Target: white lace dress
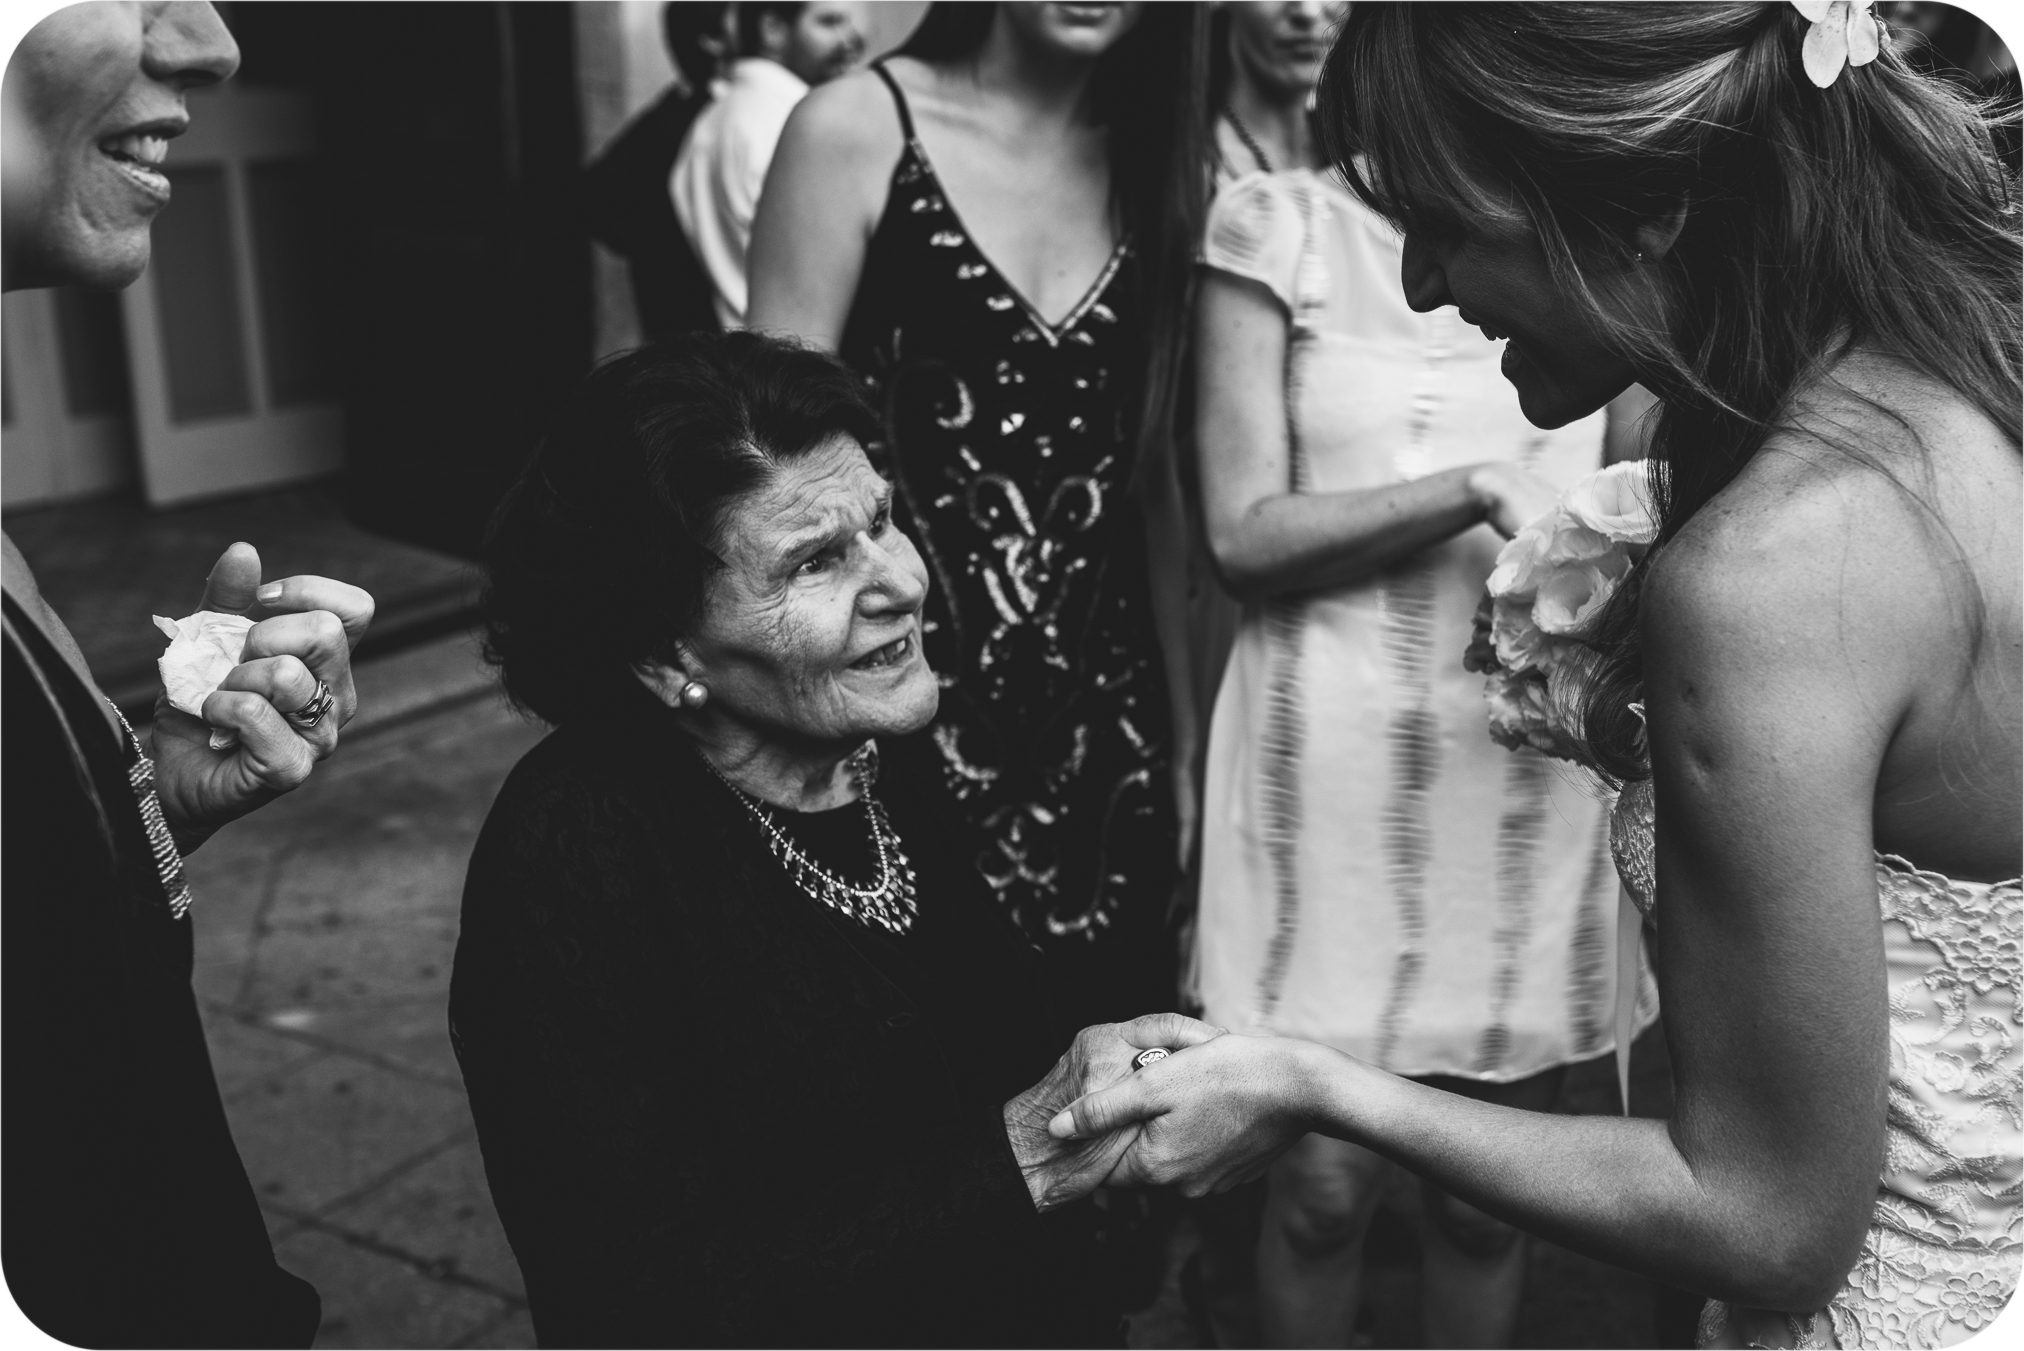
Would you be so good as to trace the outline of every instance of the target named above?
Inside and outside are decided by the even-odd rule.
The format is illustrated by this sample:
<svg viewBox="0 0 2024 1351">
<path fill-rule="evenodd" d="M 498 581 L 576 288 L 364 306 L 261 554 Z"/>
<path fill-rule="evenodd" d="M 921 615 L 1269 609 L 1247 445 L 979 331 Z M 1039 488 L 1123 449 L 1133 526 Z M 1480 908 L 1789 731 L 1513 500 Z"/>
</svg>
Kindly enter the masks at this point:
<svg viewBox="0 0 2024 1351">
<path fill-rule="evenodd" d="M 1701 1316 L 1701 1346 L 1941 1347 L 1964 1341 L 1995 1319 L 2016 1289 L 2024 1250 L 2024 1128 L 2018 1099 L 2024 1091 L 2024 1051 L 2020 1051 L 2020 950 L 2024 950 L 2024 883 L 1961 883 L 1879 853 L 1876 876 L 1889 970 L 1890 1048 L 1887 1151 L 1872 1219 L 1861 1255 L 1829 1307 L 1808 1319 L 1711 1301 Z M 1654 899 L 1652 797 L 1646 781 L 1626 786 L 1612 820 L 1612 847 L 1624 886 L 1649 920 Z"/>
</svg>

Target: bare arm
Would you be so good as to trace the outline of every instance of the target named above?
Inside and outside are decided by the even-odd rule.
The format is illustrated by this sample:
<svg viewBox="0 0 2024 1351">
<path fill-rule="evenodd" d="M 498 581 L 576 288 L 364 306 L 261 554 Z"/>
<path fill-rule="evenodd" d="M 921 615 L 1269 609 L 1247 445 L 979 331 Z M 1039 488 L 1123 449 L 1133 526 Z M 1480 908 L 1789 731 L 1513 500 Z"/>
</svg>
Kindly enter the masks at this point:
<svg viewBox="0 0 2024 1351">
<path fill-rule="evenodd" d="M 1204 273 L 1197 313 L 1198 433 L 1206 528 L 1212 552 L 1229 590 L 1243 599 L 1347 585 L 1487 520 L 1507 536 L 1552 506 L 1557 495 L 1549 485 L 1515 465 L 1494 461 L 1435 473 L 1410 482 L 1360 490 L 1311 494 L 1291 492 L 1285 377 L 1288 325 L 1286 312 L 1262 286 L 1210 269 Z"/>
<path fill-rule="evenodd" d="M 748 327 L 758 330 L 794 335 L 832 351 L 839 345 L 863 268 L 867 246 L 882 211 L 887 183 L 902 146 L 892 98 L 874 74 L 865 70 L 813 90 L 791 114 L 770 167 L 754 221 L 749 263 Z"/>
<path fill-rule="evenodd" d="M 1545 1116 L 1456 1099 L 1305 1042 L 1231 1037 L 1178 1055 L 1073 1108 L 1078 1130 L 1144 1120 L 1144 1130 L 1114 1180 L 1182 1181 L 1197 1193 L 1238 1180 L 1307 1129 L 1377 1148 L 1473 1204 L 1569 1247 L 1720 1297 L 1793 1312 L 1822 1307 L 1855 1259 L 1872 1208 L 1884 1137 L 1889 1017 L 1870 828 L 1878 769 L 1921 684 L 1944 678 L 1928 654 L 1959 654 L 1917 521 L 1890 489 L 1790 475 L 1760 511 L 1720 498 L 1662 555 L 1644 602 L 1647 686 L 1659 819 L 1657 963 L 1678 1092 L 1670 1122 Z"/>
</svg>

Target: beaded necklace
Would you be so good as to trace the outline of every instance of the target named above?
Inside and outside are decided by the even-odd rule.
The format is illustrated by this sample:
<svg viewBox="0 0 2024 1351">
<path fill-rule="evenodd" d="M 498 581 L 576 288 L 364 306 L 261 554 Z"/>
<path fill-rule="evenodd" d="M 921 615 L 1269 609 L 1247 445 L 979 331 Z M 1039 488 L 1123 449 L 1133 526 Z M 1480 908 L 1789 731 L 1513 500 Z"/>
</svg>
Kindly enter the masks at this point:
<svg viewBox="0 0 2024 1351">
<path fill-rule="evenodd" d="M 1233 108 L 1226 103 L 1222 111 L 1240 140 L 1255 159 L 1260 170 L 1267 173 L 1273 172 L 1273 165 L 1261 145 L 1255 138 L 1248 128 L 1236 115 Z"/>
<path fill-rule="evenodd" d="M 871 825 L 872 843 L 878 862 L 877 880 L 867 886 L 857 886 L 812 858 L 782 830 L 772 807 L 732 782 L 698 749 L 698 753 L 711 773 L 729 788 L 758 824 L 771 853 L 798 888 L 813 899 L 854 920 L 875 924 L 898 936 L 908 932 L 917 912 L 914 870 L 888 820 L 883 805 L 870 791 L 876 779 L 877 761 L 874 743 L 868 742 L 847 761 Z"/>
</svg>

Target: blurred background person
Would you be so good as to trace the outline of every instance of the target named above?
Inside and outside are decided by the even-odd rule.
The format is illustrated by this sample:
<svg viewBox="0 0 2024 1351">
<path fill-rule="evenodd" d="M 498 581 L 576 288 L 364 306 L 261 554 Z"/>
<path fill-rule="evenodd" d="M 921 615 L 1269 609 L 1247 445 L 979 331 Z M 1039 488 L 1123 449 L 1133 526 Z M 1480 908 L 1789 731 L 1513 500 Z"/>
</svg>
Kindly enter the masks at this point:
<svg viewBox="0 0 2024 1351">
<path fill-rule="evenodd" d="M 710 277 L 717 320 L 724 329 L 743 326 L 747 302 L 747 253 L 762 188 L 788 116 L 811 88 L 845 75 L 864 55 L 865 12 L 861 0 L 811 0 L 807 3 L 746 3 L 735 6 L 737 57 L 724 79 L 712 87 L 710 103 L 698 114 L 675 160 L 668 188 L 680 227 Z"/>
<path fill-rule="evenodd" d="M 935 575 L 923 635 L 944 696 L 931 732 L 911 744 L 973 829 L 972 856 L 1000 902 L 1065 982 L 1076 1021 L 1101 1021 L 1174 1004 L 1176 969 L 1166 921 L 1179 869 L 1168 694 L 1136 477 L 1169 430 L 1190 263 L 1206 193 L 1200 75 L 1202 11 L 1190 5 L 938 4 L 897 55 L 815 94 L 790 120 L 755 230 L 753 324 L 835 348 L 864 379 L 885 420 L 876 456 L 900 487 L 902 518 Z"/>
<path fill-rule="evenodd" d="M 0 1255 L 9 1291 L 23 1313 L 50 1337 L 80 1346 L 308 1346 L 319 1324 L 317 1291 L 277 1265 L 264 1221 L 228 1127 L 192 987 L 193 942 L 183 858 L 224 825 L 304 783 L 356 710 L 349 651 L 372 617 L 372 597 L 340 582 L 303 575 L 264 583 L 253 548 L 235 543 L 213 567 L 197 609 L 268 616 L 245 633 L 244 659 L 205 700 L 202 720 L 158 702 L 146 744 L 99 689 L 72 634 L 47 603 L 19 549 L 4 541 L 4 967 L 0 1098 L 5 1102 Z M 210 4 L 73 4 L 40 21 L 12 52 L 4 79 L 4 234 L 0 234 L 0 286 L 125 288 L 148 266 L 151 222 L 170 202 L 166 144 L 189 124 L 184 94 L 222 82 L 238 67 L 239 49 Z M 211 747 L 212 726 L 237 734 L 229 751 Z"/>
<path fill-rule="evenodd" d="M 733 44 L 729 22 L 733 6 L 720 0 L 670 0 L 661 10 L 664 41 L 679 78 L 658 101 L 638 115 L 586 171 L 584 182 L 585 221 L 592 235 L 625 259 L 641 330 L 648 340 L 661 341 L 680 333 L 718 328 L 711 282 L 676 218 L 669 183 L 676 157 L 693 124 L 706 105 Z"/>
<path fill-rule="evenodd" d="M 1543 433 L 1527 423 L 1490 343 L 1452 307 L 1416 315 L 1400 290 L 1401 239 L 1327 168 L 1309 124 L 1310 95 L 1345 5 L 1242 3 L 1228 5 L 1230 76 L 1217 127 L 1220 157 L 1239 171 L 1211 207 L 1196 324 L 1198 444 L 1208 542 L 1228 588 L 1246 607 L 1210 724 L 1197 959 L 1205 1018 L 1235 1031 L 1318 1040 L 1460 1094 L 1541 1111 L 1553 1107 L 1566 1065 L 1608 1051 L 1614 977 L 1607 926 L 1617 909 L 1601 804 L 1534 750 L 1510 753 L 1484 735 L 1482 681 L 1460 661 L 1501 540 L 1552 506 L 1561 488 L 1603 463 L 1604 414 Z M 1260 1333 L 1266 1346 L 1347 1346 L 1360 1298 L 1363 1241 L 1390 1166 L 1375 1152 L 1310 1135 L 1272 1167 L 1257 1258 Z M 1525 1248 L 1518 1231 L 1429 1186 L 1422 1193 L 1423 1310 L 1427 1346 L 1508 1346 L 1518 1311 Z"/>
</svg>

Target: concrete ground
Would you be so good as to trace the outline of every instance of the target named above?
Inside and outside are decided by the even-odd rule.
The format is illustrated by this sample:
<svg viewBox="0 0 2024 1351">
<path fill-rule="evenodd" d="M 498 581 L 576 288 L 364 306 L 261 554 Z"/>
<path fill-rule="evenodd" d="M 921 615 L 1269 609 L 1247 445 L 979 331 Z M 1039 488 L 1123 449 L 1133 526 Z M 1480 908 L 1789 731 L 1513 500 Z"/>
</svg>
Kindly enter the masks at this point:
<svg viewBox="0 0 2024 1351">
<path fill-rule="evenodd" d="M 357 677 L 365 709 L 337 755 L 302 789 L 216 837 L 189 860 L 198 923 L 196 982 L 227 1110 L 282 1264 L 316 1283 L 325 1302 L 319 1347 L 520 1347 L 534 1344 L 520 1274 L 495 1216 L 446 1027 L 445 1007 L 466 858 L 501 779 L 541 733 L 500 706 L 467 633 L 361 663 Z M 1529 1346 L 1656 1345 L 1649 1283 L 1542 1244 L 1534 1251 L 1519 1344 Z M 1358 1345 L 1418 1346 L 1416 1255 L 1409 1225 L 1384 1215 L 1370 1240 L 1370 1280 Z M 1204 1347 L 1199 1302 L 1182 1297 L 1182 1264 L 1200 1245 L 1200 1227 L 1188 1216 L 1174 1228 L 1161 1295 L 1132 1321 L 1133 1347 Z M 1569 1088 L 1591 1110 L 1614 1095 L 1604 1070 Z"/>
<path fill-rule="evenodd" d="M 196 987 L 229 1117 L 282 1264 L 317 1285 L 325 1301 L 317 1345 L 332 1347 L 512 1347 L 533 1345 L 520 1275 L 493 1210 L 444 1017 L 465 864 L 486 811 L 504 774 L 541 734 L 499 706 L 468 637 L 458 636 L 360 666 L 357 679 L 365 712 L 307 786 L 221 833 L 189 859 L 197 934 Z"/>
</svg>

